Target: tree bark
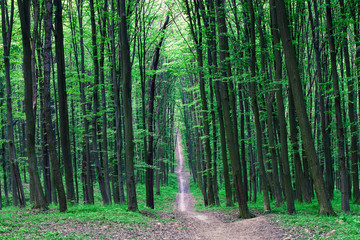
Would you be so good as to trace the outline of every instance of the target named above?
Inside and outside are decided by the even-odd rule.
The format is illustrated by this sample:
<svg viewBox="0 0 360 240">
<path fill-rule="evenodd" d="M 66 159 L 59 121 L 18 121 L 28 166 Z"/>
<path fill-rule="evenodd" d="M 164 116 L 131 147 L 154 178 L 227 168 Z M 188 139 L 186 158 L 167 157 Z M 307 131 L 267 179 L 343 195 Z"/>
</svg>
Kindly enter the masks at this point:
<svg viewBox="0 0 360 240">
<path fill-rule="evenodd" d="M 244 218 L 249 218 L 250 214 L 245 198 L 245 194 L 243 188 L 242 176 L 240 164 L 240 158 L 238 141 L 233 134 L 234 125 L 232 121 L 236 121 L 235 116 L 231 117 L 231 106 L 229 98 L 228 87 L 226 82 L 221 82 L 220 85 L 221 100 L 223 109 L 227 141 L 229 150 L 233 173 L 233 178 L 236 189 L 237 196 L 239 208 L 239 217 Z M 218 35 L 220 64 L 219 68 L 222 78 L 230 78 L 231 74 L 229 62 L 229 52 L 228 39 L 226 34 L 227 30 L 225 19 L 224 0 L 216 0 L 216 7 L 217 23 Z"/>
<path fill-rule="evenodd" d="M 130 52 L 128 36 L 127 29 L 127 16 L 125 6 L 125 0 L 119 0 L 120 29 L 119 33 L 121 42 L 121 52 L 120 61 L 122 66 L 123 96 L 124 119 L 125 121 L 125 150 L 126 172 L 125 170 L 126 178 L 126 185 L 128 210 L 133 211 L 138 211 L 136 192 L 134 169 L 134 145 L 133 122 L 131 100 L 131 73 Z"/>
<path fill-rule="evenodd" d="M 358 1 L 354 1 L 353 6 L 352 4 L 351 11 L 352 17 L 354 21 L 354 31 L 356 46 L 356 54 L 355 59 L 356 73 L 357 74 L 354 74 L 359 76 L 360 68 L 360 32 L 359 28 L 360 22 L 359 24 L 360 16 L 360 2 Z M 359 179 L 359 166 L 358 168 L 359 157 L 353 161 L 352 160 L 351 169 L 352 173 L 353 191 L 353 198 L 355 203 L 360 204 L 360 200 Z M 357 111 L 360 111 L 360 97 L 358 100 L 359 110 Z M 358 88 L 358 97 L 360 94 L 360 88 Z M 358 85 L 360 82 L 360 77 L 358 77 Z"/>
<path fill-rule="evenodd" d="M 356 99 L 354 87 L 354 78 L 351 73 L 350 62 L 349 49 L 347 35 L 347 25 L 346 8 L 344 4 L 344 0 L 339 0 L 340 5 L 341 9 L 341 13 L 343 21 L 342 25 L 343 39 L 342 43 L 344 53 L 345 71 L 347 80 L 348 94 L 348 113 L 350 124 L 350 154 L 349 152 L 351 162 L 351 166 L 356 165 L 358 160 L 358 133 L 356 115 L 357 117 L 356 104 Z M 354 194 L 355 196 L 359 194 L 359 182 L 353 175 L 353 182 Z M 347 186 L 343 186 L 347 189 L 346 191 L 349 197 L 351 196 L 350 192 L 350 185 L 351 181 L 349 181 L 348 176 L 346 176 L 347 179 Z M 344 208 L 349 208 L 343 211 L 350 211 L 350 206 L 348 203 L 344 203 Z M 346 175 L 348 174 L 348 170 L 346 167 L 345 170 Z M 356 197 L 354 201 L 357 201 Z M 354 171 L 352 174 L 355 175 Z"/>
<path fill-rule="evenodd" d="M 257 151 L 258 160 L 259 164 L 260 176 L 262 183 L 264 207 L 265 212 L 271 211 L 267 183 L 268 185 L 265 169 L 263 158 L 262 127 L 260 122 L 260 118 L 258 105 L 256 92 L 255 75 L 256 77 L 255 68 L 256 63 L 255 46 L 255 16 L 252 1 L 248 0 L 248 5 L 250 17 L 250 30 L 251 48 L 250 69 L 252 78 L 249 84 L 249 89 L 251 100 L 251 105 L 254 117 L 255 125 L 256 129 Z"/>
<path fill-rule="evenodd" d="M 83 0 L 79 0 L 77 3 L 78 20 L 79 24 L 80 42 L 80 74 L 79 85 L 81 104 L 81 108 L 83 117 L 84 131 L 84 136 L 83 147 L 84 145 L 83 154 L 83 164 L 82 162 L 83 170 L 82 168 L 83 173 L 82 174 L 84 178 L 84 199 L 87 204 L 94 204 L 93 182 L 91 176 L 91 156 L 90 152 L 89 129 L 89 120 L 84 116 L 87 116 L 87 107 L 86 109 L 87 104 L 85 94 L 85 89 L 87 82 L 85 82 L 85 53 L 84 46 L 83 10 Z"/>
<path fill-rule="evenodd" d="M 4 51 L 3 53 L 4 57 L 5 72 L 6 86 L 6 98 L 7 120 L 7 137 L 8 143 L 9 159 L 12 179 L 13 199 L 13 203 L 15 207 L 19 199 L 21 208 L 26 206 L 25 197 L 19 170 L 19 165 L 16 161 L 16 151 L 15 146 L 13 125 L 12 104 L 12 92 L 10 74 L 10 50 L 12 35 L 12 31 L 14 19 L 14 0 L 11 0 L 10 13 L 9 17 L 8 10 L 7 1 L 3 0 L 0 5 L 1 9 L 2 34 Z"/>
<path fill-rule="evenodd" d="M 325 170 L 325 180 L 326 188 L 328 192 L 331 200 L 332 193 L 331 186 L 332 179 L 331 181 L 332 175 L 332 161 L 330 144 L 330 138 L 328 129 L 329 127 L 329 122 L 327 121 L 328 117 L 326 112 L 325 99 L 324 101 L 325 94 L 322 86 L 319 86 L 319 104 L 321 127 L 322 141 L 324 154 Z M 317 1 L 313 0 L 314 5 L 315 21 L 315 25 L 313 19 L 311 7 L 311 1 L 308 1 L 309 15 L 309 19 L 311 24 L 316 62 L 317 72 L 319 84 L 323 84 L 324 80 L 323 75 L 321 63 L 321 55 L 319 43 L 320 41 L 319 30 L 319 14 L 317 8 Z"/>
<path fill-rule="evenodd" d="M 96 171 L 98 179 L 100 191 L 104 205 L 109 204 L 110 200 L 106 191 L 103 173 L 102 172 L 101 164 L 99 159 L 98 140 L 98 124 L 97 124 L 99 104 L 98 94 L 99 80 L 99 70 L 98 53 L 96 25 L 95 19 L 94 0 L 89 1 L 91 16 L 92 43 L 93 57 L 94 70 L 93 99 L 93 104 L 92 108 L 93 112 L 92 125 L 92 143 L 93 159 L 95 163 Z"/>
<path fill-rule="evenodd" d="M 116 140 L 115 142 L 116 146 L 116 160 L 114 163 L 114 177 L 117 178 L 115 182 L 119 192 L 119 203 L 121 204 L 125 202 L 125 197 L 123 183 L 123 171 L 122 166 L 123 162 L 122 155 L 123 144 L 122 129 L 122 115 L 120 99 L 121 99 L 120 94 L 120 76 L 117 75 L 116 69 L 115 38 L 114 40 L 115 35 L 114 30 L 115 26 L 114 17 L 111 21 L 111 26 L 109 29 L 111 52 L 112 52 L 111 57 L 112 61 L 112 76 L 113 88 L 114 100 L 115 118 L 115 122 L 116 134 L 115 132 Z M 112 0 L 111 6 L 112 12 L 115 12 L 115 1 L 117 0 Z M 114 195 L 114 203 L 115 201 L 115 193 Z"/>
<path fill-rule="evenodd" d="M 148 166 L 146 169 L 146 205 L 154 210 L 154 195 L 153 191 L 154 183 L 154 172 L 153 168 L 154 162 L 153 163 L 154 155 L 154 128 L 153 124 L 154 114 L 155 92 L 156 76 L 158 74 L 154 73 L 149 80 L 149 99 L 148 114 L 149 112 L 148 119 L 148 152 L 146 158 L 146 162 Z M 165 38 L 166 37 L 162 36 L 159 42 L 156 46 L 153 55 L 150 70 L 156 71 L 158 67 L 159 59 L 160 55 L 160 51 Z M 160 30 L 163 34 L 169 22 L 169 16 L 167 15 L 163 24 Z"/>
<path fill-rule="evenodd" d="M 104 15 L 107 14 L 108 8 L 108 2 L 109 1 L 105 0 L 103 4 L 104 4 L 101 15 L 101 26 L 100 30 L 101 34 L 100 47 L 100 59 L 99 63 L 100 77 L 101 90 L 102 106 L 103 113 L 102 118 L 102 143 L 103 159 L 102 163 L 104 171 L 104 179 L 105 191 L 107 195 L 108 203 L 110 204 L 112 203 L 111 198 L 110 184 L 109 167 L 108 145 L 107 124 L 107 111 L 105 84 L 105 75 L 104 71 L 105 51 L 106 32 L 108 17 Z"/>
<path fill-rule="evenodd" d="M 303 141 L 303 143 L 312 176 L 319 205 L 319 214 L 324 215 L 336 215 L 332 207 L 327 193 L 325 189 L 325 184 L 322 176 L 320 167 L 315 148 L 314 141 L 312 136 L 310 123 L 307 115 L 304 97 L 302 87 L 295 50 L 291 40 L 291 34 L 284 0 L 276 0 L 277 17 L 282 43 L 284 50 L 289 80 L 294 99 L 295 106 L 298 118 Z"/>
<path fill-rule="evenodd" d="M 341 207 L 342 211 L 346 212 L 350 211 L 349 198 L 348 189 L 347 172 L 345 164 L 345 149 L 344 142 L 345 142 L 342 116 L 341 99 L 339 84 L 339 79 L 337 71 L 336 53 L 335 44 L 335 40 L 333 34 L 333 27 L 330 0 L 326 0 L 326 11 L 327 27 L 329 43 L 330 54 L 331 66 L 331 70 L 333 81 L 333 86 L 334 100 L 336 120 L 337 146 L 338 144 L 338 156 L 340 176 L 340 181 L 341 185 L 340 189 L 341 193 Z M 346 44 L 347 42 L 343 43 Z"/>
<path fill-rule="evenodd" d="M 38 208 L 47 209 L 48 205 L 46 201 L 38 172 L 35 163 L 36 163 L 35 144 L 35 116 L 34 111 L 33 84 L 32 74 L 31 57 L 32 52 L 30 38 L 31 38 L 30 31 L 30 2 L 26 0 L 18 0 L 19 12 L 21 22 L 21 26 L 23 46 L 23 72 L 25 83 L 25 103 L 26 125 L 26 145 L 27 153 L 29 164 L 30 176 L 32 177 L 34 190 L 33 194 L 34 198 L 34 208 Z"/>
<path fill-rule="evenodd" d="M 60 126 L 60 140 L 64 166 L 65 172 L 66 191 L 67 197 L 68 202 L 75 202 L 75 195 L 73 177 L 73 169 L 70 144 L 69 125 L 67 94 L 65 71 L 64 43 L 63 27 L 62 18 L 62 4 L 61 0 L 54 0 L 55 12 L 55 33 L 54 31 L 55 39 L 56 56 L 58 85 L 59 104 Z"/>
<path fill-rule="evenodd" d="M 233 206 L 232 194 L 228 162 L 226 140 L 223 113 L 221 104 L 221 100 L 218 77 L 216 73 L 218 68 L 216 46 L 216 29 L 215 14 L 208 14 L 209 23 L 205 27 L 210 30 L 207 31 L 208 35 L 208 59 L 210 78 L 210 82 L 214 81 L 213 88 L 215 93 L 216 105 L 216 111 L 218 116 L 219 124 L 220 138 L 221 152 L 221 156 L 223 165 L 223 169 L 225 188 L 226 202 L 226 206 Z M 214 1 L 207 1 L 207 6 L 209 13 L 214 13 Z M 215 120 L 213 123 L 213 130 L 215 133 Z M 214 167 L 216 164 L 216 159 L 214 154 Z M 215 175 L 214 176 L 214 182 L 217 181 Z M 218 194 L 215 194 L 216 199 L 218 198 Z M 212 140 L 216 143 L 216 138 Z M 211 91 L 211 97 L 213 94 L 211 89 Z M 202 11 L 202 12 L 204 16 L 204 11 Z M 215 144 L 214 146 L 214 152 L 215 150 Z M 212 117 L 215 118 L 215 116 Z"/>
<path fill-rule="evenodd" d="M 285 109 L 283 101 L 283 93 L 281 79 L 282 81 L 282 59 L 280 50 L 276 47 L 280 44 L 280 39 L 278 29 L 276 17 L 277 15 L 275 5 L 275 0 L 270 0 L 271 16 L 271 22 L 273 42 L 273 48 L 275 59 L 275 81 L 278 83 L 276 91 L 277 110 L 280 129 L 281 159 L 283 167 L 284 180 L 286 201 L 287 203 L 287 213 L 291 214 L 295 213 L 295 209 L 291 179 L 288 155 L 288 146 L 287 142 L 288 140 L 286 124 L 285 117 Z"/>
<path fill-rule="evenodd" d="M 58 192 L 59 202 L 59 208 L 60 212 L 65 212 L 67 208 L 67 204 L 64 187 L 60 170 L 60 164 L 58 160 L 58 156 L 56 150 L 56 143 L 51 113 L 51 92 L 50 88 L 51 68 L 51 53 L 52 49 L 51 44 L 52 19 L 53 7 L 52 0 L 46 0 L 45 3 L 46 11 L 44 19 L 45 36 L 44 49 L 44 109 L 44 116 L 46 131 L 46 136 L 48 141 L 48 145 L 49 153 L 51 161 L 51 167 L 52 173 L 56 188 Z"/>
</svg>

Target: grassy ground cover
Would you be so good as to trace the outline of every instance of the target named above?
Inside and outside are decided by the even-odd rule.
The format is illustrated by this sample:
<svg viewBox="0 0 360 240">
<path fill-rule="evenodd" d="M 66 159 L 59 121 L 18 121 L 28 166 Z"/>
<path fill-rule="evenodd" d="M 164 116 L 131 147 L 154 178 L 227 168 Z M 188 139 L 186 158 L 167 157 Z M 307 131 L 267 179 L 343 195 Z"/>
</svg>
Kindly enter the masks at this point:
<svg viewBox="0 0 360 240">
<path fill-rule="evenodd" d="M 139 212 L 128 212 L 126 204 L 120 205 L 114 204 L 107 206 L 102 205 L 99 191 L 95 191 L 96 204 L 92 205 L 77 204 L 69 205 L 66 213 L 58 213 L 56 205 L 50 205 L 50 211 L 31 210 L 31 206 L 21 209 L 10 206 L 4 207 L 0 212 L 0 239 L 84 239 L 92 238 L 97 235 L 111 237 L 109 234 L 115 234 L 117 227 L 119 231 L 129 231 L 142 229 L 149 231 L 154 223 L 159 224 L 175 220 L 173 216 L 166 216 L 166 213 L 171 213 L 174 209 L 174 203 L 176 198 L 177 186 L 175 173 L 169 177 L 169 185 L 161 187 L 161 195 L 155 195 L 155 202 L 156 210 L 149 209 L 145 205 L 145 185 L 138 185 L 137 189 L 139 209 Z M 116 235 L 111 235 L 116 239 Z M 138 239 L 135 235 L 133 239 Z M 108 231 L 111 227 L 112 231 Z"/>
</svg>

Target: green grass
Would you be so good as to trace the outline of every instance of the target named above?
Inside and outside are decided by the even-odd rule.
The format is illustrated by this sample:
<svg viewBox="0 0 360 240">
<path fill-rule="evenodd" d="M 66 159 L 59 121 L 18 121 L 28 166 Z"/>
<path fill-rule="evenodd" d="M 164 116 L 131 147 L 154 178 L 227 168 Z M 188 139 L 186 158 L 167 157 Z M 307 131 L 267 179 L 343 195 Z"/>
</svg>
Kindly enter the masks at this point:
<svg viewBox="0 0 360 240">
<path fill-rule="evenodd" d="M 47 231 L 45 227 L 51 225 L 62 226 L 67 223 L 80 223 L 82 227 L 84 224 L 97 225 L 120 224 L 125 225 L 129 230 L 134 224 L 150 227 L 153 220 L 166 222 L 171 220 L 159 218 L 159 213 L 164 212 L 169 212 L 173 211 L 176 197 L 177 187 L 175 174 L 169 175 L 169 186 L 161 186 L 161 195 L 155 195 L 155 210 L 146 207 L 145 200 L 145 185 L 137 185 L 137 192 L 139 212 L 128 212 L 126 204 L 121 205 L 115 204 L 104 206 L 100 200 L 100 194 L 95 185 L 95 196 L 96 202 L 94 205 L 74 204 L 68 204 L 68 209 L 64 214 L 57 211 L 58 206 L 54 205 L 49 206 L 50 211 L 39 211 L 31 210 L 31 206 L 21 209 L 10 206 L 4 207 L 0 212 L 0 239 L 88 239 L 88 235 L 80 234 L 75 232 L 65 236 L 59 231 L 54 231 L 54 226 L 51 231 Z"/>
</svg>

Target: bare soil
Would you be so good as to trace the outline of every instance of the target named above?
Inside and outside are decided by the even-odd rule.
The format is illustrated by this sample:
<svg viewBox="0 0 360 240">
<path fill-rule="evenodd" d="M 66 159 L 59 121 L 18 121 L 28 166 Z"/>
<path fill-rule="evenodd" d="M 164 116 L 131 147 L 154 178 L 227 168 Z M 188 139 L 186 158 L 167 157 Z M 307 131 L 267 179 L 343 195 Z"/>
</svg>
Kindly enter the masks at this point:
<svg viewBox="0 0 360 240">
<path fill-rule="evenodd" d="M 189 173 L 185 171 L 184 159 L 180 136 L 178 134 L 176 150 L 176 154 L 178 161 L 178 165 L 176 172 L 178 175 L 179 193 L 177 195 L 177 209 L 183 216 L 190 225 L 189 229 L 193 234 L 190 239 L 206 239 L 210 240 L 227 239 L 249 239 L 253 240 L 260 239 L 291 239 L 285 232 L 269 219 L 269 216 L 261 215 L 250 219 L 240 220 L 233 217 L 225 217 L 226 214 L 220 212 L 206 211 L 194 211 L 194 204 L 192 195 L 189 191 Z M 232 216 L 237 215 L 234 212 Z"/>
</svg>

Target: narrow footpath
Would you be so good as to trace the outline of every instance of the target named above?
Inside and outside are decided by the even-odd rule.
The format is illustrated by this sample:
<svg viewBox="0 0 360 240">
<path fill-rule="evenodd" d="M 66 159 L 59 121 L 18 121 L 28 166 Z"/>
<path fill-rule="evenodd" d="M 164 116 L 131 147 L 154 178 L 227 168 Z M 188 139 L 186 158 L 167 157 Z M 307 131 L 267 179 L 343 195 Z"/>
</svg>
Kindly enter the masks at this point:
<svg viewBox="0 0 360 240">
<path fill-rule="evenodd" d="M 232 222 L 226 221 L 213 211 L 202 211 L 200 212 L 194 211 L 194 206 L 193 197 L 189 190 L 189 172 L 186 172 L 182 146 L 181 143 L 181 137 L 179 133 L 177 136 L 176 155 L 178 166 L 175 170 L 178 175 L 179 194 L 177 192 L 177 209 L 191 224 L 196 234 L 192 239 L 204 239 L 213 240 L 227 239 L 231 240 L 240 239 L 247 239 L 251 240 L 262 239 L 289 239 L 283 230 L 279 228 L 265 216 L 259 216 L 254 218 L 243 220 L 239 220 Z"/>
</svg>

